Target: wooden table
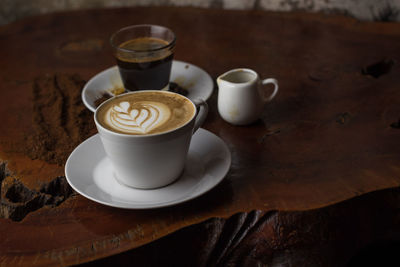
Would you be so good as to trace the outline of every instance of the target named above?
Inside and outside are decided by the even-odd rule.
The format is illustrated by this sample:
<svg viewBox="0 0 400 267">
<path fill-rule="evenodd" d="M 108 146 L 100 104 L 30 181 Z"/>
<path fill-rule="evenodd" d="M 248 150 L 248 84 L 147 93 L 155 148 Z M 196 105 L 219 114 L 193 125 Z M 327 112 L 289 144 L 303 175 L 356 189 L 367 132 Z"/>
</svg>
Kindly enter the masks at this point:
<svg viewBox="0 0 400 267">
<path fill-rule="evenodd" d="M 0 115 L 0 172 L 1 192 L 0 225 L 0 266 L 99 264 L 130 264 L 204 266 L 225 265 L 254 266 L 261 264 L 272 266 L 342 266 L 362 260 L 373 261 L 371 253 L 363 253 L 363 248 L 381 248 L 382 253 L 389 253 L 400 242 L 400 92 L 399 88 L 400 24 L 392 23 L 362 22 L 342 16 L 298 13 L 276 13 L 260 11 L 230 11 L 187 8 L 143 7 L 69 12 L 33 17 L 0 27 Z M 221 119 L 216 109 L 217 87 L 209 101 L 210 112 L 204 127 L 225 141 L 232 153 L 232 166 L 224 181 L 210 192 L 190 202 L 167 208 L 137 211 L 107 207 L 89 200 L 72 191 L 64 180 L 64 163 L 45 158 L 31 159 L 32 148 L 24 143 L 36 139 L 36 144 L 46 142 L 45 138 L 29 139 L 37 130 L 37 124 L 42 118 L 50 131 L 41 130 L 44 135 L 61 126 L 72 133 L 85 122 L 85 132 L 71 138 L 74 142 L 95 133 L 91 115 L 79 100 L 82 81 L 115 64 L 108 42 L 110 34 L 123 26 L 143 23 L 160 24 L 172 28 L 179 38 L 175 58 L 204 68 L 214 79 L 220 74 L 237 66 L 255 69 L 263 77 L 276 77 L 280 82 L 280 93 L 265 109 L 261 121 L 246 127 L 232 126 Z M 63 89 L 59 81 L 72 88 L 76 87 L 75 104 L 60 102 L 61 125 L 39 116 L 38 103 L 45 100 L 41 107 L 53 107 L 61 97 L 49 98 L 47 88 Z M 58 152 L 70 153 L 76 144 L 72 142 L 49 148 L 56 157 Z"/>
</svg>

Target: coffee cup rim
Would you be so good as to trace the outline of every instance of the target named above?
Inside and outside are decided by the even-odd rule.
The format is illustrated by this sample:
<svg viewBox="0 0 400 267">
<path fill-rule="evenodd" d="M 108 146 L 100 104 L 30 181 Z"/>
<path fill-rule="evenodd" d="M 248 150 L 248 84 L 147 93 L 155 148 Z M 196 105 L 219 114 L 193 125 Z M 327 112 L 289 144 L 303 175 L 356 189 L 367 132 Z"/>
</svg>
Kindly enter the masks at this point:
<svg viewBox="0 0 400 267">
<path fill-rule="evenodd" d="M 173 92 L 158 90 L 136 90 L 138 91 L 127 92 L 120 95 L 115 96 L 101 103 L 96 109 L 94 113 L 94 119 L 96 126 L 101 128 L 104 131 L 110 134 L 123 137 L 138 138 L 148 138 L 152 137 L 165 135 L 170 134 L 179 130 L 185 127 L 193 121 L 196 116 L 196 106 L 192 100 L 187 97 L 177 93 Z M 138 135 L 132 134 L 120 133 L 110 130 L 105 127 L 98 121 L 97 116 L 98 112 L 101 108 L 104 105 L 108 102 L 109 102 L 117 98 L 122 97 L 129 94 L 143 93 L 146 92 L 154 92 L 166 94 L 176 95 L 185 99 L 189 101 L 192 105 L 194 109 L 194 111 L 191 118 L 184 124 L 178 127 L 164 132 L 151 134 L 146 134 Z"/>
<path fill-rule="evenodd" d="M 116 31 L 111 35 L 110 40 L 109 40 L 112 47 L 117 50 L 129 53 L 135 52 L 133 53 L 146 53 L 159 51 L 167 49 L 171 47 L 174 47 L 176 42 L 176 36 L 174 32 L 169 28 L 164 26 L 151 24 L 139 24 L 135 25 L 132 25 L 121 28 Z M 114 44 L 113 41 L 116 35 L 121 32 L 127 30 L 135 28 L 144 27 L 148 27 L 148 26 L 166 29 L 172 33 L 173 37 L 172 41 L 168 42 L 168 44 L 158 48 L 146 50 L 147 51 L 122 48 Z"/>
</svg>

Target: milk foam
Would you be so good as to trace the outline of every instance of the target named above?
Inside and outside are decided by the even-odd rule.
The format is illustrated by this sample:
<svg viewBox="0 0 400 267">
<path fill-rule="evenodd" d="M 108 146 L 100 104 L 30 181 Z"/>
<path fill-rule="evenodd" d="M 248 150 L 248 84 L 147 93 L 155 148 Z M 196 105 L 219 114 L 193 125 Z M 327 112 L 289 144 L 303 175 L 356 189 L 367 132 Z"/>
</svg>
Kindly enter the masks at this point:
<svg viewBox="0 0 400 267">
<path fill-rule="evenodd" d="M 112 106 L 107 110 L 104 122 L 112 128 L 121 132 L 132 134 L 145 134 L 162 125 L 167 122 L 171 115 L 171 111 L 169 107 L 163 103 L 157 102 L 143 101 L 131 103 L 127 101 L 124 101 Z"/>
</svg>

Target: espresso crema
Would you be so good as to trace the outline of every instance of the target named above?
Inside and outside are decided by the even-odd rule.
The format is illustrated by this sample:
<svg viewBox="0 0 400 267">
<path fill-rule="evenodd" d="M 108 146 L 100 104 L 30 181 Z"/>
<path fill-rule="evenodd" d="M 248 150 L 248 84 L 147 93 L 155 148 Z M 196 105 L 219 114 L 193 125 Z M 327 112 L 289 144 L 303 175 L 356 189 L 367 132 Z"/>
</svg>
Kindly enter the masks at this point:
<svg viewBox="0 0 400 267">
<path fill-rule="evenodd" d="M 140 135 L 154 134 L 166 132 L 180 127 L 192 119 L 195 113 L 195 109 L 192 103 L 184 97 L 176 94 L 160 91 L 154 91 L 150 92 L 141 92 L 131 93 L 119 96 L 108 101 L 99 107 L 97 114 L 97 120 L 102 126 L 112 131 L 125 134 Z"/>
</svg>

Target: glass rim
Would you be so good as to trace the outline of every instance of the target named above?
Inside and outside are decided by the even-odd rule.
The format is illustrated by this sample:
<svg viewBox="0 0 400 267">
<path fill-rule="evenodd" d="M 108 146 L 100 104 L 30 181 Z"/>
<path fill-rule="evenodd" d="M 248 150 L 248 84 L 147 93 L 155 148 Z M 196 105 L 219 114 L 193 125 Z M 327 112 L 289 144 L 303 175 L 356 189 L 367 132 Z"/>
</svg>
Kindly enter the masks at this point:
<svg viewBox="0 0 400 267">
<path fill-rule="evenodd" d="M 128 26 L 121 28 L 112 34 L 109 41 L 112 47 L 113 48 L 119 51 L 127 53 L 146 53 L 159 51 L 174 47 L 174 46 L 176 42 L 176 36 L 174 32 L 170 29 L 164 26 L 149 24 L 137 24 L 139 25 L 134 25 Z M 168 31 L 172 34 L 173 38 L 172 41 L 168 42 L 169 43 L 165 45 L 158 48 L 146 50 L 145 51 L 141 50 L 137 50 L 131 49 L 121 48 L 118 46 L 114 44 L 114 40 L 117 35 L 118 34 L 124 31 L 125 31 L 136 28 L 141 28 L 143 27 L 153 27 L 162 28 Z"/>
</svg>

